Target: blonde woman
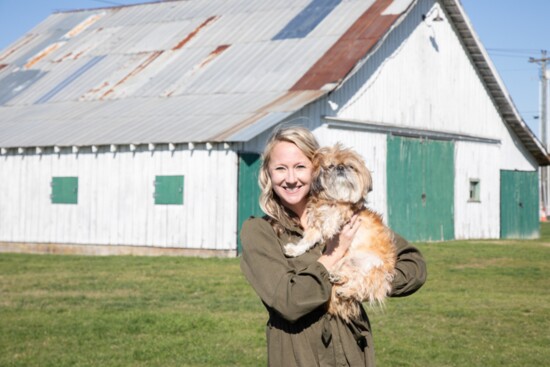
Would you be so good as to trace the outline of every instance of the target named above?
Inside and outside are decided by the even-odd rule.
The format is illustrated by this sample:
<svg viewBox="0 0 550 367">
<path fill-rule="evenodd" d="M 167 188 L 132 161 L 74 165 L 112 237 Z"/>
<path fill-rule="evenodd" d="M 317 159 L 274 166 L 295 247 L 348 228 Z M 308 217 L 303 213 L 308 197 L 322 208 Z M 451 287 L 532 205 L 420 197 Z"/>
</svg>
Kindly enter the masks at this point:
<svg viewBox="0 0 550 367">
<path fill-rule="evenodd" d="M 318 244 L 309 251 L 295 258 L 286 257 L 282 249 L 285 244 L 299 241 L 306 226 L 306 206 L 310 190 L 312 175 L 312 158 L 319 145 L 312 133 L 303 127 L 288 127 L 276 131 L 269 140 L 263 153 L 259 181 L 261 189 L 260 205 L 266 216 L 262 218 L 251 218 L 244 223 L 241 232 L 242 252 L 241 269 L 267 309 L 269 316 L 267 328 L 268 365 L 272 367 L 315 366 L 374 366 L 374 350 L 369 321 L 363 307 L 361 317 L 348 323 L 327 313 L 327 306 L 331 293 L 329 274 L 332 268 L 345 254 L 353 239 L 359 219 L 355 216 L 333 240 L 326 244 Z M 398 250 L 397 269 L 390 296 L 405 296 L 413 293 L 423 285 L 426 279 L 426 267 L 421 253 L 396 234 L 396 243 Z"/>
</svg>

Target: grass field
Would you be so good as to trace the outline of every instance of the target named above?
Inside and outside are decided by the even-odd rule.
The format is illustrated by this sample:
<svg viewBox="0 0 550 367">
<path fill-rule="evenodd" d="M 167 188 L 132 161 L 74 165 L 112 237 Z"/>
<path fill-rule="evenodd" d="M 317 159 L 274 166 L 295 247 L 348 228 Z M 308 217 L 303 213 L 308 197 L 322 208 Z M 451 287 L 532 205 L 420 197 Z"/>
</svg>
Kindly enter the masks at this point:
<svg viewBox="0 0 550 367">
<path fill-rule="evenodd" d="M 170 257 L 100 257 L 0 254 L 0 366 L 262 366 L 266 364 L 264 328 L 266 315 L 262 305 L 241 275 L 237 259 L 209 259 Z M 370 310 L 379 367 L 414 366 L 545 366 L 550 358 L 550 224 L 542 227 L 543 238 L 533 241 L 456 241 L 432 244 L 418 244 L 428 263 L 429 277 L 425 286 L 414 296 L 389 301 L 385 311 Z"/>
</svg>

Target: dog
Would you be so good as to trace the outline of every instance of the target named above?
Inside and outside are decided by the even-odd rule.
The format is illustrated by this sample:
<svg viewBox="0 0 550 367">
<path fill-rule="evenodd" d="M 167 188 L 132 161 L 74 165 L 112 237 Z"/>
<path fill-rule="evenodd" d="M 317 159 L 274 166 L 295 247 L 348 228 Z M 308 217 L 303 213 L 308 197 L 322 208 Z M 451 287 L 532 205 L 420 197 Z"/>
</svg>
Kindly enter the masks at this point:
<svg viewBox="0 0 550 367">
<path fill-rule="evenodd" d="M 301 240 L 296 244 L 290 243 L 284 246 L 286 256 L 295 257 L 302 254 L 319 242 L 324 243 L 337 235 L 355 213 L 361 218 L 360 225 L 346 254 L 334 267 L 329 277 L 333 284 L 331 297 L 328 308 L 330 314 L 339 316 L 347 322 L 361 315 L 360 303 L 367 302 L 372 306 L 378 305 L 382 306 L 391 288 L 391 283 L 394 277 L 396 258 L 396 250 L 392 232 L 383 223 L 381 216 L 365 207 L 366 195 L 372 190 L 372 180 L 371 175 L 360 155 L 351 149 L 345 148 L 340 143 L 335 146 L 320 148 L 315 154 L 312 160 L 313 166 L 311 193 L 307 206 L 307 227 Z"/>
</svg>

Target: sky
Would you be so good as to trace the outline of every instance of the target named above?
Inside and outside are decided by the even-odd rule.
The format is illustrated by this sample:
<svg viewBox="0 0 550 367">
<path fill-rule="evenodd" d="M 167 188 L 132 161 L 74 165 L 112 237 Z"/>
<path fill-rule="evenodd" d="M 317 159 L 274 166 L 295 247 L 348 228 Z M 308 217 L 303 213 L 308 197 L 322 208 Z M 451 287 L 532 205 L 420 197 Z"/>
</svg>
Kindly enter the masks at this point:
<svg viewBox="0 0 550 367">
<path fill-rule="evenodd" d="M 541 50 L 548 50 L 550 55 L 550 27 L 545 26 L 550 15 L 550 0 L 461 0 L 467 15 L 470 19 L 475 31 L 482 42 L 522 117 L 533 132 L 540 138 L 540 80 L 541 64 L 534 62 L 528 62 L 530 58 L 538 59 L 542 57 Z M 85 9 L 150 2 L 145 0 L 0 0 L 0 50 L 5 49 L 53 12 L 80 9 Z M 550 70 L 550 61 L 547 69 Z"/>
</svg>

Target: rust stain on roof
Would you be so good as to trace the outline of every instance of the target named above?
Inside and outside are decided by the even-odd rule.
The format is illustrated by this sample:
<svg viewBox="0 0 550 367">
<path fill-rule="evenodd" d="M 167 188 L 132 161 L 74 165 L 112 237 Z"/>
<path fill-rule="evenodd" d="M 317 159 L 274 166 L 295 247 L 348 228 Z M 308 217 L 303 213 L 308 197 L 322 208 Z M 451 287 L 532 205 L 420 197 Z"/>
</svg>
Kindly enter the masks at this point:
<svg viewBox="0 0 550 367">
<path fill-rule="evenodd" d="M 326 92 L 317 90 L 309 91 L 289 91 L 283 95 L 262 107 L 260 111 L 272 112 L 289 111 L 294 111 L 300 108 L 306 104 L 322 96 Z"/>
<path fill-rule="evenodd" d="M 61 57 L 53 61 L 53 63 L 59 63 L 69 58 L 73 55 L 73 52 L 70 52 Z"/>
<path fill-rule="evenodd" d="M 211 62 L 228 48 L 231 46 L 229 45 L 220 45 L 213 51 L 200 63 L 194 68 L 195 71 L 203 68 L 208 64 Z"/>
<path fill-rule="evenodd" d="M 60 41 L 62 42 L 57 42 L 50 45 L 41 51 L 28 61 L 23 67 L 27 69 L 30 68 L 44 58 L 53 52 L 58 49 L 66 43 L 66 41 Z"/>
<path fill-rule="evenodd" d="M 37 34 L 26 34 L 23 39 L 16 43 L 13 47 L 8 49 L 4 54 L 0 55 L 0 60 L 2 60 L 6 58 L 11 55 L 24 46 L 38 36 Z"/>
<path fill-rule="evenodd" d="M 106 13 L 99 13 L 101 14 L 96 14 L 92 15 L 76 26 L 68 32 L 66 33 L 64 37 L 67 38 L 71 38 L 79 34 L 86 29 L 103 17 Z"/>
<path fill-rule="evenodd" d="M 197 64 L 190 70 L 185 74 L 185 78 L 188 78 L 192 76 L 209 64 L 231 46 L 229 45 L 220 45 L 199 63 Z M 174 89 L 164 92 L 163 95 L 165 97 L 170 97 L 174 94 L 178 87 L 175 87 Z"/>
<path fill-rule="evenodd" d="M 180 49 L 192 39 L 202 30 L 210 24 L 219 18 L 219 16 L 212 16 L 207 19 L 190 33 L 171 50 L 176 50 Z"/>
<path fill-rule="evenodd" d="M 52 61 L 52 63 L 59 63 L 64 61 L 68 59 L 71 59 L 76 60 L 81 57 L 84 53 L 84 52 L 88 50 L 89 48 L 85 50 L 82 50 L 77 53 L 70 52 L 57 59 Z"/>
<path fill-rule="evenodd" d="M 340 82 L 353 68 L 361 58 L 363 58 L 390 28 L 400 14 L 380 15 L 392 2 L 392 0 L 376 0 L 337 41 L 290 90 L 305 90 L 320 89 L 327 84 Z"/>
<path fill-rule="evenodd" d="M 96 88 L 93 88 L 89 90 L 86 94 L 79 98 L 79 100 L 85 100 L 85 97 L 88 95 L 95 94 L 101 92 L 101 90 L 105 89 L 105 88 L 109 87 L 109 83 L 108 81 L 104 81 L 102 85 Z"/>
<path fill-rule="evenodd" d="M 113 93 L 115 88 L 125 83 L 129 79 L 138 74 L 143 70 L 162 54 L 165 51 L 156 51 L 151 53 L 151 55 L 133 70 L 123 78 L 119 81 L 109 90 L 102 95 L 100 99 L 106 98 L 109 94 Z"/>
</svg>

